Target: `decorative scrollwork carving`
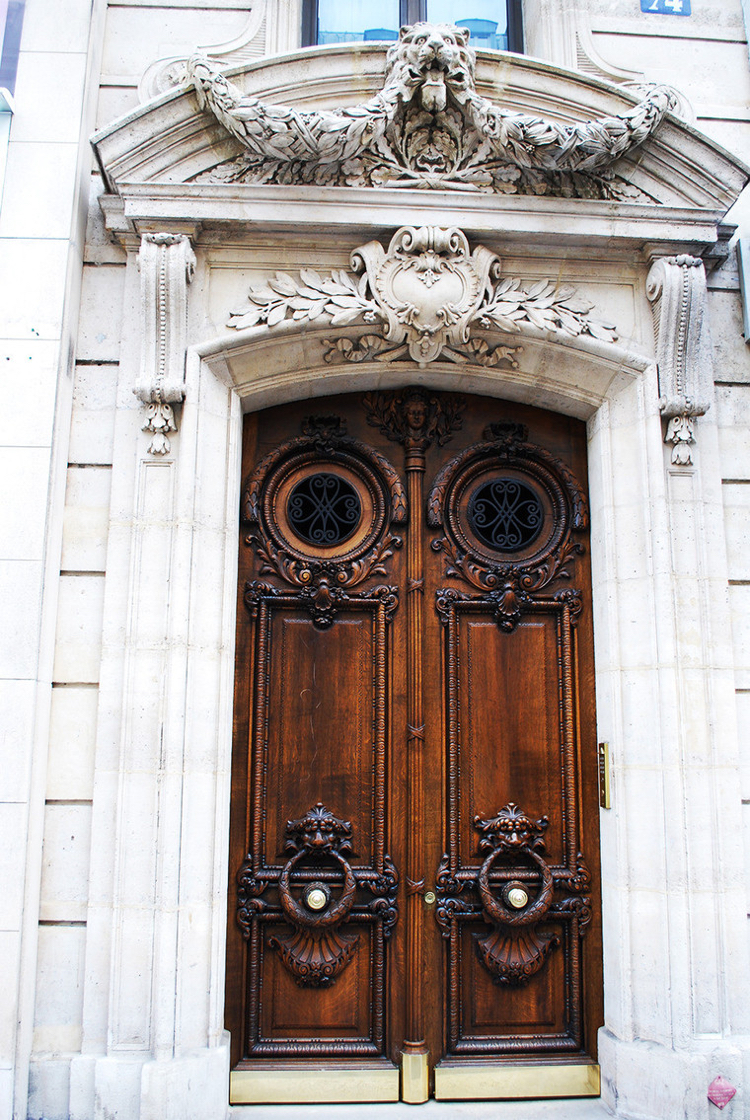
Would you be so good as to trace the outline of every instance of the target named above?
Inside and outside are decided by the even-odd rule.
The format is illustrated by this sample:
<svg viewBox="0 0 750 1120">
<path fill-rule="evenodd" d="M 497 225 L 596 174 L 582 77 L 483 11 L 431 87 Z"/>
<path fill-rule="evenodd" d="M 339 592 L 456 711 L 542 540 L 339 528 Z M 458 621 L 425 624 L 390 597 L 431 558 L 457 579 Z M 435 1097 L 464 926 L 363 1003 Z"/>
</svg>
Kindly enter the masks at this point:
<svg viewBox="0 0 750 1120">
<path fill-rule="evenodd" d="M 367 880 L 366 885 L 369 890 L 378 896 L 368 906 L 369 912 L 379 917 L 383 925 L 383 935 L 386 940 L 390 938 L 393 929 L 398 919 L 398 909 L 396 900 L 398 887 L 398 873 L 390 857 L 385 854 L 383 871 L 373 879 Z"/>
<path fill-rule="evenodd" d="M 245 937 L 249 939 L 254 921 L 286 922 L 293 929 L 273 933 L 268 940 L 300 987 L 329 987 L 350 962 L 361 938 L 353 929 L 343 927 L 362 920 L 376 921 L 380 926 L 384 940 L 388 940 L 398 919 L 397 897 L 398 873 L 389 855 L 385 854 L 379 869 L 354 868 L 349 860 L 355 856 L 351 823 L 337 817 L 319 801 L 304 816 L 287 822 L 284 851 L 289 857 L 281 869 L 271 868 L 255 869 L 248 857 L 238 873 L 237 919 Z M 327 881 L 331 879 L 331 865 L 341 873 L 341 890 L 336 898 L 327 882 L 309 881 L 309 871 L 325 868 Z M 358 902 L 358 896 L 363 890 L 374 896 L 370 902 Z M 308 874 L 295 884 L 295 874 L 304 869 Z M 276 892 L 278 903 L 269 897 L 272 891 Z M 391 588 L 379 588 L 386 596 Z"/>
<path fill-rule="evenodd" d="M 485 920 L 495 927 L 489 935 L 475 939 L 478 954 L 498 984 L 517 985 L 524 983 L 541 968 L 550 950 L 560 939 L 554 935 L 539 932 L 535 928 L 546 916 L 551 904 L 554 890 L 554 878 L 551 870 L 541 854 L 544 849 L 543 836 L 550 823 L 545 816 L 535 821 L 513 803 L 509 803 L 492 818 L 484 820 L 475 816 L 474 826 L 481 835 L 478 851 L 488 853 L 478 874 L 477 885 Z M 489 876 L 495 863 L 508 857 L 518 860 L 523 856 L 538 867 L 541 881 L 537 897 L 513 908 L 494 895 L 490 887 Z M 527 892 L 520 891 L 522 900 Z"/>
<path fill-rule="evenodd" d="M 243 515 L 251 529 L 245 541 L 254 546 L 260 559 L 260 573 L 277 575 L 300 590 L 321 624 L 329 624 L 341 599 L 341 588 L 355 586 L 369 577 L 387 574 L 386 562 L 403 541 L 390 527 L 404 523 L 407 515 L 406 492 L 394 468 L 382 454 L 366 444 L 347 435 L 345 424 L 338 416 L 307 416 L 302 423 L 303 435 L 286 442 L 265 456 L 247 481 L 243 493 Z M 321 479 L 330 479 L 343 496 L 344 505 L 331 510 L 322 507 L 310 521 L 310 509 L 297 501 L 302 486 L 314 496 Z M 346 530 L 330 535 L 331 524 L 345 514 Z M 321 540 L 313 539 L 325 516 Z"/>
<path fill-rule="evenodd" d="M 564 914 L 574 915 L 578 922 L 579 935 L 584 935 L 593 917 L 590 897 L 586 896 L 565 898 L 554 904 L 551 913 L 555 915 Z"/>
<path fill-rule="evenodd" d="M 346 856 L 353 855 L 351 824 L 336 817 L 319 802 L 301 818 L 287 822 L 285 850 L 292 852 L 277 883 L 282 912 L 295 929 L 292 935 L 276 935 L 268 939 L 300 986 L 309 987 L 329 986 L 350 961 L 355 951 L 360 936 L 350 931 L 341 932 L 338 927 L 345 923 L 353 906 L 357 886 L 354 872 Z M 319 906 L 301 904 L 292 892 L 292 875 L 298 864 L 312 857 L 324 857 L 338 864 L 343 876 L 342 894 L 336 901 L 319 889 Z"/>
<path fill-rule="evenodd" d="M 400 391 L 367 393 L 362 400 L 367 414 L 368 423 L 377 428 L 391 440 L 403 444 L 407 450 L 414 448 L 425 450 L 434 442 L 441 446 L 445 445 L 462 425 L 462 416 L 466 403 L 463 398 L 452 395 L 447 397 L 435 392 L 416 387 Z"/>
<path fill-rule="evenodd" d="M 269 883 L 273 881 L 273 876 L 263 871 L 256 871 L 249 862 L 245 861 L 238 872 L 237 879 L 238 888 L 237 895 L 237 920 L 243 932 L 245 938 L 249 937 L 253 918 L 268 909 L 268 904 L 259 897 L 269 888 Z"/>
<path fill-rule="evenodd" d="M 272 329 L 289 317 L 298 322 L 328 317 L 332 328 L 353 323 L 379 324 L 379 331 L 354 338 L 324 338 L 324 360 L 330 364 L 339 358 L 350 362 L 412 360 L 423 366 L 438 359 L 491 367 L 505 361 L 510 368 L 517 368 L 519 347 L 500 345 L 494 347 L 472 333 L 478 329 L 513 334 L 526 333 L 536 337 L 549 331 L 573 337 L 585 335 L 612 343 L 618 338 L 615 327 L 589 316 L 594 306 L 578 296 L 573 288 L 546 279 L 526 287 L 519 278 L 501 278 L 501 262 L 497 254 L 481 244 L 471 249 L 466 235 L 456 227 L 401 227 L 393 236 L 386 250 L 378 240 L 356 247 L 350 255 L 352 273 L 339 269 L 326 278 L 311 270 L 301 270 L 298 279 L 280 271 L 262 287 L 249 289 L 248 303 L 230 314 L 228 325 L 239 330 L 263 324 Z"/>
<path fill-rule="evenodd" d="M 495 605 L 495 616 L 502 630 L 513 631 L 534 594 L 555 580 L 570 577 L 569 561 L 583 550 L 571 535 L 586 528 L 589 519 L 585 496 L 568 467 L 545 449 L 528 442 L 526 427 L 513 423 L 497 423 L 484 430 L 485 442 L 467 448 L 444 466 L 436 477 L 426 505 L 428 525 L 443 528 L 443 536 L 432 542 L 431 549 L 446 554 L 446 575 L 462 578 L 482 590 Z M 516 532 L 513 509 L 501 505 L 488 511 L 503 520 L 495 539 L 490 539 L 483 525 L 477 525 L 477 506 L 492 486 L 506 488 L 501 493 L 520 493 L 527 506 L 534 501 L 534 530 Z M 575 615 L 580 612 L 580 594 L 566 591 L 560 593 Z"/>
</svg>

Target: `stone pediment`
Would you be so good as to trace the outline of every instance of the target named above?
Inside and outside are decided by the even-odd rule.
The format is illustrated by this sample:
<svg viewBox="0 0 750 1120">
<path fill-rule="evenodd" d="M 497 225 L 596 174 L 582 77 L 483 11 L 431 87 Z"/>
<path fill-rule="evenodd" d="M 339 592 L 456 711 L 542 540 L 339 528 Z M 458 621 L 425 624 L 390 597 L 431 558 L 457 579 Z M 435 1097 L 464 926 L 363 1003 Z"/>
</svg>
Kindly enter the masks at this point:
<svg viewBox="0 0 750 1120">
<path fill-rule="evenodd" d="M 393 87 L 393 64 L 384 45 L 358 44 L 302 52 L 252 63 L 219 74 L 199 60 L 193 67 L 195 84 L 161 96 L 97 133 L 92 141 L 110 194 L 206 199 L 268 197 L 286 189 L 321 200 L 321 193 L 378 189 L 391 195 L 449 191 L 456 196 L 491 192 L 497 205 L 563 207 L 582 202 L 587 210 L 620 205 L 708 211 L 715 221 L 733 204 L 750 174 L 734 157 L 668 112 L 669 98 L 658 90 L 641 97 L 609 84 L 526 57 L 496 52 L 478 52 L 467 95 L 460 79 L 454 92 L 448 74 L 426 68 L 418 85 L 421 102 L 402 127 L 396 159 L 406 166 L 406 174 L 393 173 L 393 135 L 369 144 L 387 173 L 349 174 L 373 130 L 373 112 L 388 115 L 389 82 Z M 311 123 L 329 147 L 343 123 L 363 125 L 344 146 L 333 174 L 330 155 L 316 149 L 303 160 L 285 159 L 284 144 L 310 147 L 304 134 Z M 495 146 L 455 153 L 451 145 L 461 144 L 470 112 Z M 497 137 L 515 129 L 515 149 L 494 179 L 483 169 L 498 154 Z M 280 143 L 271 144 L 265 165 L 258 157 L 257 133 L 278 130 Z M 426 117 L 449 118 L 449 125 L 439 137 L 419 127 Z M 455 174 L 434 174 L 435 163 L 445 158 L 454 160 Z M 536 143 L 531 165 L 524 154 Z"/>
</svg>

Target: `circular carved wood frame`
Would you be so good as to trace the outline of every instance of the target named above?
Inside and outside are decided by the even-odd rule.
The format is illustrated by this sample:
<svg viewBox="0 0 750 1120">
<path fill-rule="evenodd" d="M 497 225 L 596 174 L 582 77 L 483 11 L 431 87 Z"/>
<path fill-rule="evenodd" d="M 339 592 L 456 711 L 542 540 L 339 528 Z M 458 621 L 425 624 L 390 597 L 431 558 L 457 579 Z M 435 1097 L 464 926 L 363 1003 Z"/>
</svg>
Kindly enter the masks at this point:
<svg viewBox="0 0 750 1120">
<path fill-rule="evenodd" d="M 402 541 L 390 532 L 391 524 L 404 524 L 407 515 L 406 494 L 393 466 L 379 452 L 360 441 L 347 436 L 343 422 L 337 417 L 307 417 L 303 423 L 303 436 L 287 441 L 263 459 L 245 485 L 243 496 L 243 517 L 253 529 L 247 543 L 253 543 L 264 560 L 263 571 L 272 571 L 294 585 L 312 585 L 321 574 L 329 574 L 340 585 L 355 585 L 370 575 L 382 572 L 382 563 Z M 302 480 L 323 472 L 341 479 L 356 493 L 361 511 L 358 524 L 346 537 L 330 545 L 309 543 L 297 533 L 288 513 L 288 497 Z"/>
<path fill-rule="evenodd" d="M 579 484 L 567 466 L 545 449 L 527 442 L 527 428 L 517 424 L 492 424 L 484 433 L 485 441 L 468 448 L 445 465 L 437 476 L 428 500 L 427 519 L 429 526 L 443 529 L 444 536 L 432 543 L 434 551 L 444 551 L 449 559 L 448 574 L 462 575 L 476 586 L 486 590 L 496 588 L 510 571 L 518 576 L 521 588 L 526 591 L 537 590 L 557 576 L 564 575 L 563 566 L 572 553 L 582 547 L 571 541 L 571 532 L 584 530 L 589 522 L 586 498 Z M 469 513 L 471 499 L 488 482 L 496 479 L 516 480 L 530 489 L 539 502 L 542 512 L 541 526 L 530 541 L 516 548 L 494 549 L 473 530 Z"/>
</svg>

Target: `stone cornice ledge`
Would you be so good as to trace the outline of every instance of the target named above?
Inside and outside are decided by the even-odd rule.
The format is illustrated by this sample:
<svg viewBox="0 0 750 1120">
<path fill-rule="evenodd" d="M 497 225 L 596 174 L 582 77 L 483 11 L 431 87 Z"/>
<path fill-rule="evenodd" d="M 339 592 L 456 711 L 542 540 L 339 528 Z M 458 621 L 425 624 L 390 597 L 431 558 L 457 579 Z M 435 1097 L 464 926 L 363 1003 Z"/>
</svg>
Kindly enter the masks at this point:
<svg viewBox="0 0 750 1120">
<path fill-rule="evenodd" d="M 639 204 L 594 200 L 481 195 L 471 192 L 436 192 L 427 190 L 317 187 L 312 198 L 310 187 L 267 185 L 243 185 L 240 189 L 217 185 L 121 183 L 121 195 L 103 195 L 101 201 L 107 228 L 125 244 L 156 228 L 198 234 L 203 226 L 232 226 L 238 234 L 257 231 L 262 227 L 279 232 L 321 229 L 379 234 L 402 224 L 457 225 L 470 236 L 502 235 L 503 243 L 573 245 L 584 243 L 639 249 L 659 245 L 657 252 L 688 251 L 699 254 L 717 244 L 723 211 L 698 208 L 646 207 Z"/>
</svg>

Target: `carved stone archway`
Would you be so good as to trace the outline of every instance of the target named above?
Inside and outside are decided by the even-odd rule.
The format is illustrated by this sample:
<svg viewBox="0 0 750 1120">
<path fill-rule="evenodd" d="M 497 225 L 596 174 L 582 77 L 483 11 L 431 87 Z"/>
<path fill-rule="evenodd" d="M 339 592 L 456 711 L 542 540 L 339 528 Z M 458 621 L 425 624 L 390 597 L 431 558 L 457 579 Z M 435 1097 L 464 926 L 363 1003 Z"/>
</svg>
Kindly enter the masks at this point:
<svg viewBox="0 0 750 1120">
<path fill-rule="evenodd" d="M 95 145 L 108 189 L 102 203 L 109 229 L 128 251 L 126 314 L 115 445 L 94 818 L 90 956 L 110 978 L 104 1025 L 98 1013 L 72 1066 L 71 1099 L 98 1101 L 95 1115 L 124 1114 L 157 1120 L 225 1120 L 228 1055 L 223 1030 L 223 977 L 241 412 L 301 397 L 414 383 L 508 397 L 588 420 L 598 710 L 601 735 L 613 744 L 613 811 L 602 816 L 606 1021 L 599 1043 L 604 1097 L 620 1114 L 701 1116 L 711 1070 L 739 1080 L 749 998 L 735 961 L 744 915 L 736 853 L 711 828 L 726 808 L 716 758 L 736 760 L 723 554 L 716 425 L 711 410 L 700 420 L 697 467 L 665 454 L 659 396 L 683 459 L 693 418 L 707 402 L 705 351 L 670 347 L 685 307 L 675 290 L 694 296 L 706 261 L 722 247 L 719 221 L 745 181 L 745 170 L 691 129 L 670 118 L 627 167 L 630 181 L 654 202 L 360 187 L 248 184 L 199 181 L 204 172 L 241 155 L 234 138 L 182 87 L 99 133 Z M 377 242 L 387 258 L 395 233 L 405 227 L 462 230 L 470 261 L 477 248 L 525 260 L 536 277 L 545 256 L 581 268 L 595 251 L 605 263 L 602 283 L 625 269 L 633 306 L 632 344 L 549 326 L 476 328 L 489 349 L 452 358 L 473 336 L 445 338 L 420 366 L 418 337 L 385 340 L 407 352 L 386 363 L 362 348 L 364 335 L 386 336 L 370 322 L 333 325 L 330 316 L 279 316 L 274 325 L 223 326 L 234 307 L 220 281 L 231 275 L 233 298 L 273 276 L 273 264 L 346 269 L 340 252 Z M 327 109 L 356 104 L 383 86 L 384 49 L 367 45 L 250 64 L 229 75 L 248 94 Z M 527 59 L 480 55 L 476 89 L 524 114 L 552 105 L 558 122 L 629 113 L 635 100 L 619 89 Z M 638 317 L 648 313 L 645 276 L 659 258 L 650 293 L 661 311 L 657 373 L 652 344 Z M 154 806 L 148 833 L 134 837 L 124 826 L 131 803 Z M 308 243 L 323 230 L 323 261 L 314 261 Z M 307 237 L 307 258 L 287 261 Z M 349 343 L 362 360 L 347 360 Z"/>
</svg>

